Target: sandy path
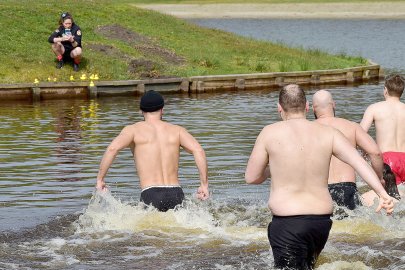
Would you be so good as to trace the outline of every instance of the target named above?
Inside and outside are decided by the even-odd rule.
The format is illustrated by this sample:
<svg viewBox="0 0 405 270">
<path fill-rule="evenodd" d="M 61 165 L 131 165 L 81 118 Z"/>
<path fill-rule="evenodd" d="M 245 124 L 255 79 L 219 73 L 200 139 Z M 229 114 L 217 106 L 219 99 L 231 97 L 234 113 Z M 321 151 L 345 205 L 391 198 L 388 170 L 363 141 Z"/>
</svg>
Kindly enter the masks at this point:
<svg viewBox="0 0 405 270">
<path fill-rule="evenodd" d="M 182 18 L 281 18 L 321 18 L 350 19 L 405 19 L 405 2 L 388 2 L 382 1 L 379 3 L 334 3 L 316 4 L 312 3 L 294 4 L 162 4 L 158 5 L 154 4 L 140 5 L 135 5 L 139 7 L 152 10 Z"/>
</svg>

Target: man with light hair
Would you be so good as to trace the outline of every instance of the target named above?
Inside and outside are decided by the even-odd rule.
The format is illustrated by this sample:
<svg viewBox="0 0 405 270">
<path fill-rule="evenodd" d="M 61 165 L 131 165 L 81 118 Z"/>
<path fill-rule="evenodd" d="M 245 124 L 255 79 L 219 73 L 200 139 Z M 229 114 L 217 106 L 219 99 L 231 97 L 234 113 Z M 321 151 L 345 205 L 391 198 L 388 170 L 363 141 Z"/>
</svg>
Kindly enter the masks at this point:
<svg viewBox="0 0 405 270">
<path fill-rule="evenodd" d="M 331 127 L 307 120 L 306 115 L 309 108 L 304 91 L 297 85 L 291 84 L 286 86 L 280 91 L 278 108 L 282 121 L 264 127 L 258 136 L 247 165 L 245 173 L 245 181 L 250 184 L 259 184 L 271 177 L 270 195 L 268 205 L 273 215 L 272 221 L 268 228 L 268 235 L 274 258 L 275 268 L 312 269 L 327 240 L 332 224 L 331 216 L 333 208 L 332 200 L 328 190 L 328 181 L 330 161 L 333 155 L 352 166 L 358 173 L 380 197 L 377 212 L 383 207 L 389 215 L 393 212 L 393 200 L 385 191 L 377 175 L 341 132 Z"/>
<path fill-rule="evenodd" d="M 396 177 L 396 183 L 400 189 L 404 190 L 405 184 L 405 104 L 399 100 L 403 92 L 405 83 L 404 78 L 399 75 L 395 74 L 387 77 L 385 81 L 385 86 L 383 92 L 385 100 L 371 105 L 366 110 L 360 124 L 367 133 L 373 123 L 375 124 L 376 134 L 376 141 L 382 153 L 384 162 L 389 165 Z"/>
<path fill-rule="evenodd" d="M 333 127 L 340 131 L 348 140 L 353 147 L 359 146 L 368 156 L 371 162 L 372 167 L 380 180 L 383 184 L 383 163 L 381 153 L 373 138 L 364 131 L 359 124 L 339 117 L 335 117 L 335 111 L 336 105 L 330 92 L 325 90 L 319 90 L 313 96 L 312 107 L 317 122 L 321 124 Z M 336 202 L 338 206 L 342 206 L 352 210 L 361 205 L 360 197 L 357 191 L 355 170 L 349 165 L 332 155 L 329 171 L 328 186 L 332 199 Z"/>
</svg>

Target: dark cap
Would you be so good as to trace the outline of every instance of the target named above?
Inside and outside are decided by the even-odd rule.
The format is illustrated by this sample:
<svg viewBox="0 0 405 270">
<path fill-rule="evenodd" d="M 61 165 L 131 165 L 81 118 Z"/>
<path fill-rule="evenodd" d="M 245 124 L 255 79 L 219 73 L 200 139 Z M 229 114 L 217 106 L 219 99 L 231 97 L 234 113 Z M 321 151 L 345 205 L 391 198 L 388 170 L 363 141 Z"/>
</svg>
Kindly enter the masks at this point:
<svg viewBox="0 0 405 270">
<path fill-rule="evenodd" d="M 148 90 L 142 97 L 140 103 L 140 109 L 145 112 L 152 112 L 160 110 L 164 105 L 164 100 L 162 96 L 157 92 L 153 90 Z"/>
</svg>

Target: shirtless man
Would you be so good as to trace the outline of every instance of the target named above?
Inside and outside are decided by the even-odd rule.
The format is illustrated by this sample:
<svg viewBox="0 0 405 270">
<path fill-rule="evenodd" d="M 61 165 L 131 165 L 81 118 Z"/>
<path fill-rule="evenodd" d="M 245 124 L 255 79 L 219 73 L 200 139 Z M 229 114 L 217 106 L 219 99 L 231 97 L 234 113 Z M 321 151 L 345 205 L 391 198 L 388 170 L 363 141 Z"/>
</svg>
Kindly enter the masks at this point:
<svg viewBox="0 0 405 270">
<path fill-rule="evenodd" d="M 245 179 L 248 184 L 260 184 L 271 176 L 271 187 L 268 205 L 273 215 L 273 219 L 268 228 L 268 234 L 273 253 L 276 268 L 312 269 L 327 240 L 332 224 L 330 217 L 333 209 L 332 200 L 328 190 L 327 181 L 329 173 L 329 166 L 332 155 L 351 165 L 380 197 L 379 204 L 376 211 L 384 208 L 389 215 L 393 212 L 393 199 L 386 193 L 379 179 L 373 170 L 344 136 L 341 132 L 331 127 L 314 122 L 306 120 L 306 113 L 309 108 L 304 91 L 297 85 L 287 85 L 280 91 L 278 108 L 282 121 L 264 127 L 257 139 L 246 168 Z"/>
<path fill-rule="evenodd" d="M 359 124 L 342 118 L 335 117 L 335 103 L 330 92 L 323 90 L 319 90 L 313 96 L 313 110 L 318 123 L 330 126 L 340 131 L 349 141 L 353 147 L 359 146 L 369 157 L 372 167 L 383 184 L 383 163 L 380 150 L 372 137 L 363 130 Z M 329 171 L 328 186 L 332 199 L 337 205 L 345 207 L 352 210 L 361 204 L 356 184 L 356 177 L 354 169 L 346 163 L 342 162 L 337 157 L 332 156 Z"/>
<path fill-rule="evenodd" d="M 396 177 L 396 183 L 399 189 L 403 189 L 405 186 L 405 104 L 400 101 L 400 98 L 404 90 L 405 79 L 398 75 L 391 75 L 386 78 L 385 83 L 384 92 L 385 101 L 380 102 L 370 105 L 366 110 L 360 124 L 365 131 L 367 132 L 374 121 L 376 132 L 376 141 L 382 153 L 384 162 L 390 166 Z"/>
<path fill-rule="evenodd" d="M 184 194 L 179 184 L 178 175 L 178 167 L 180 152 L 180 147 L 193 154 L 199 172 L 199 176 L 201 184 L 197 191 L 197 197 L 203 201 L 209 197 L 207 173 L 207 163 L 205 153 L 203 149 L 195 138 L 182 127 L 162 121 L 164 101 L 163 97 L 156 91 L 150 90 L 143 95 L 140 102 L 140 108 L 143 112 L 144 120 L 128 126 L 124 127 L 120 134 L 114 139 L 108 147 L 101 161 L 96 184 L 97 190 L 106 190 L 106 185 L 104 179 L 118 152 L 127 147 L 131 149 L 142 189 L 140 200 L 149 206 L 150 204 L 159 210 L 164 212 L 182 203 L 184 198 Z"/>
</svg>

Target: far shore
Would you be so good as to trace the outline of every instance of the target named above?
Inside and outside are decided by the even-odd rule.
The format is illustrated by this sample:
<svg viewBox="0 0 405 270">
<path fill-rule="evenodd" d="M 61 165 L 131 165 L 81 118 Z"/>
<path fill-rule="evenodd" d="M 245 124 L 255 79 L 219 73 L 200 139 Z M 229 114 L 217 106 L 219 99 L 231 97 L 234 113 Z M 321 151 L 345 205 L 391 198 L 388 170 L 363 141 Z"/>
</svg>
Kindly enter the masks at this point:
<svg viewBox="0 0 405 270">
<path fill-rule="evenodd" d="M 256 18 L 293 19 L 405 19 L 405 2 L 390 2 L 380 1 L 382 2 L 360 3 L 310 3 L 288 4 L 142 4 L 144 5 L 136 4 L 137 7 L 153 10 L 166 14 L 185 19 L 194 18 Z"/>
</svg>

